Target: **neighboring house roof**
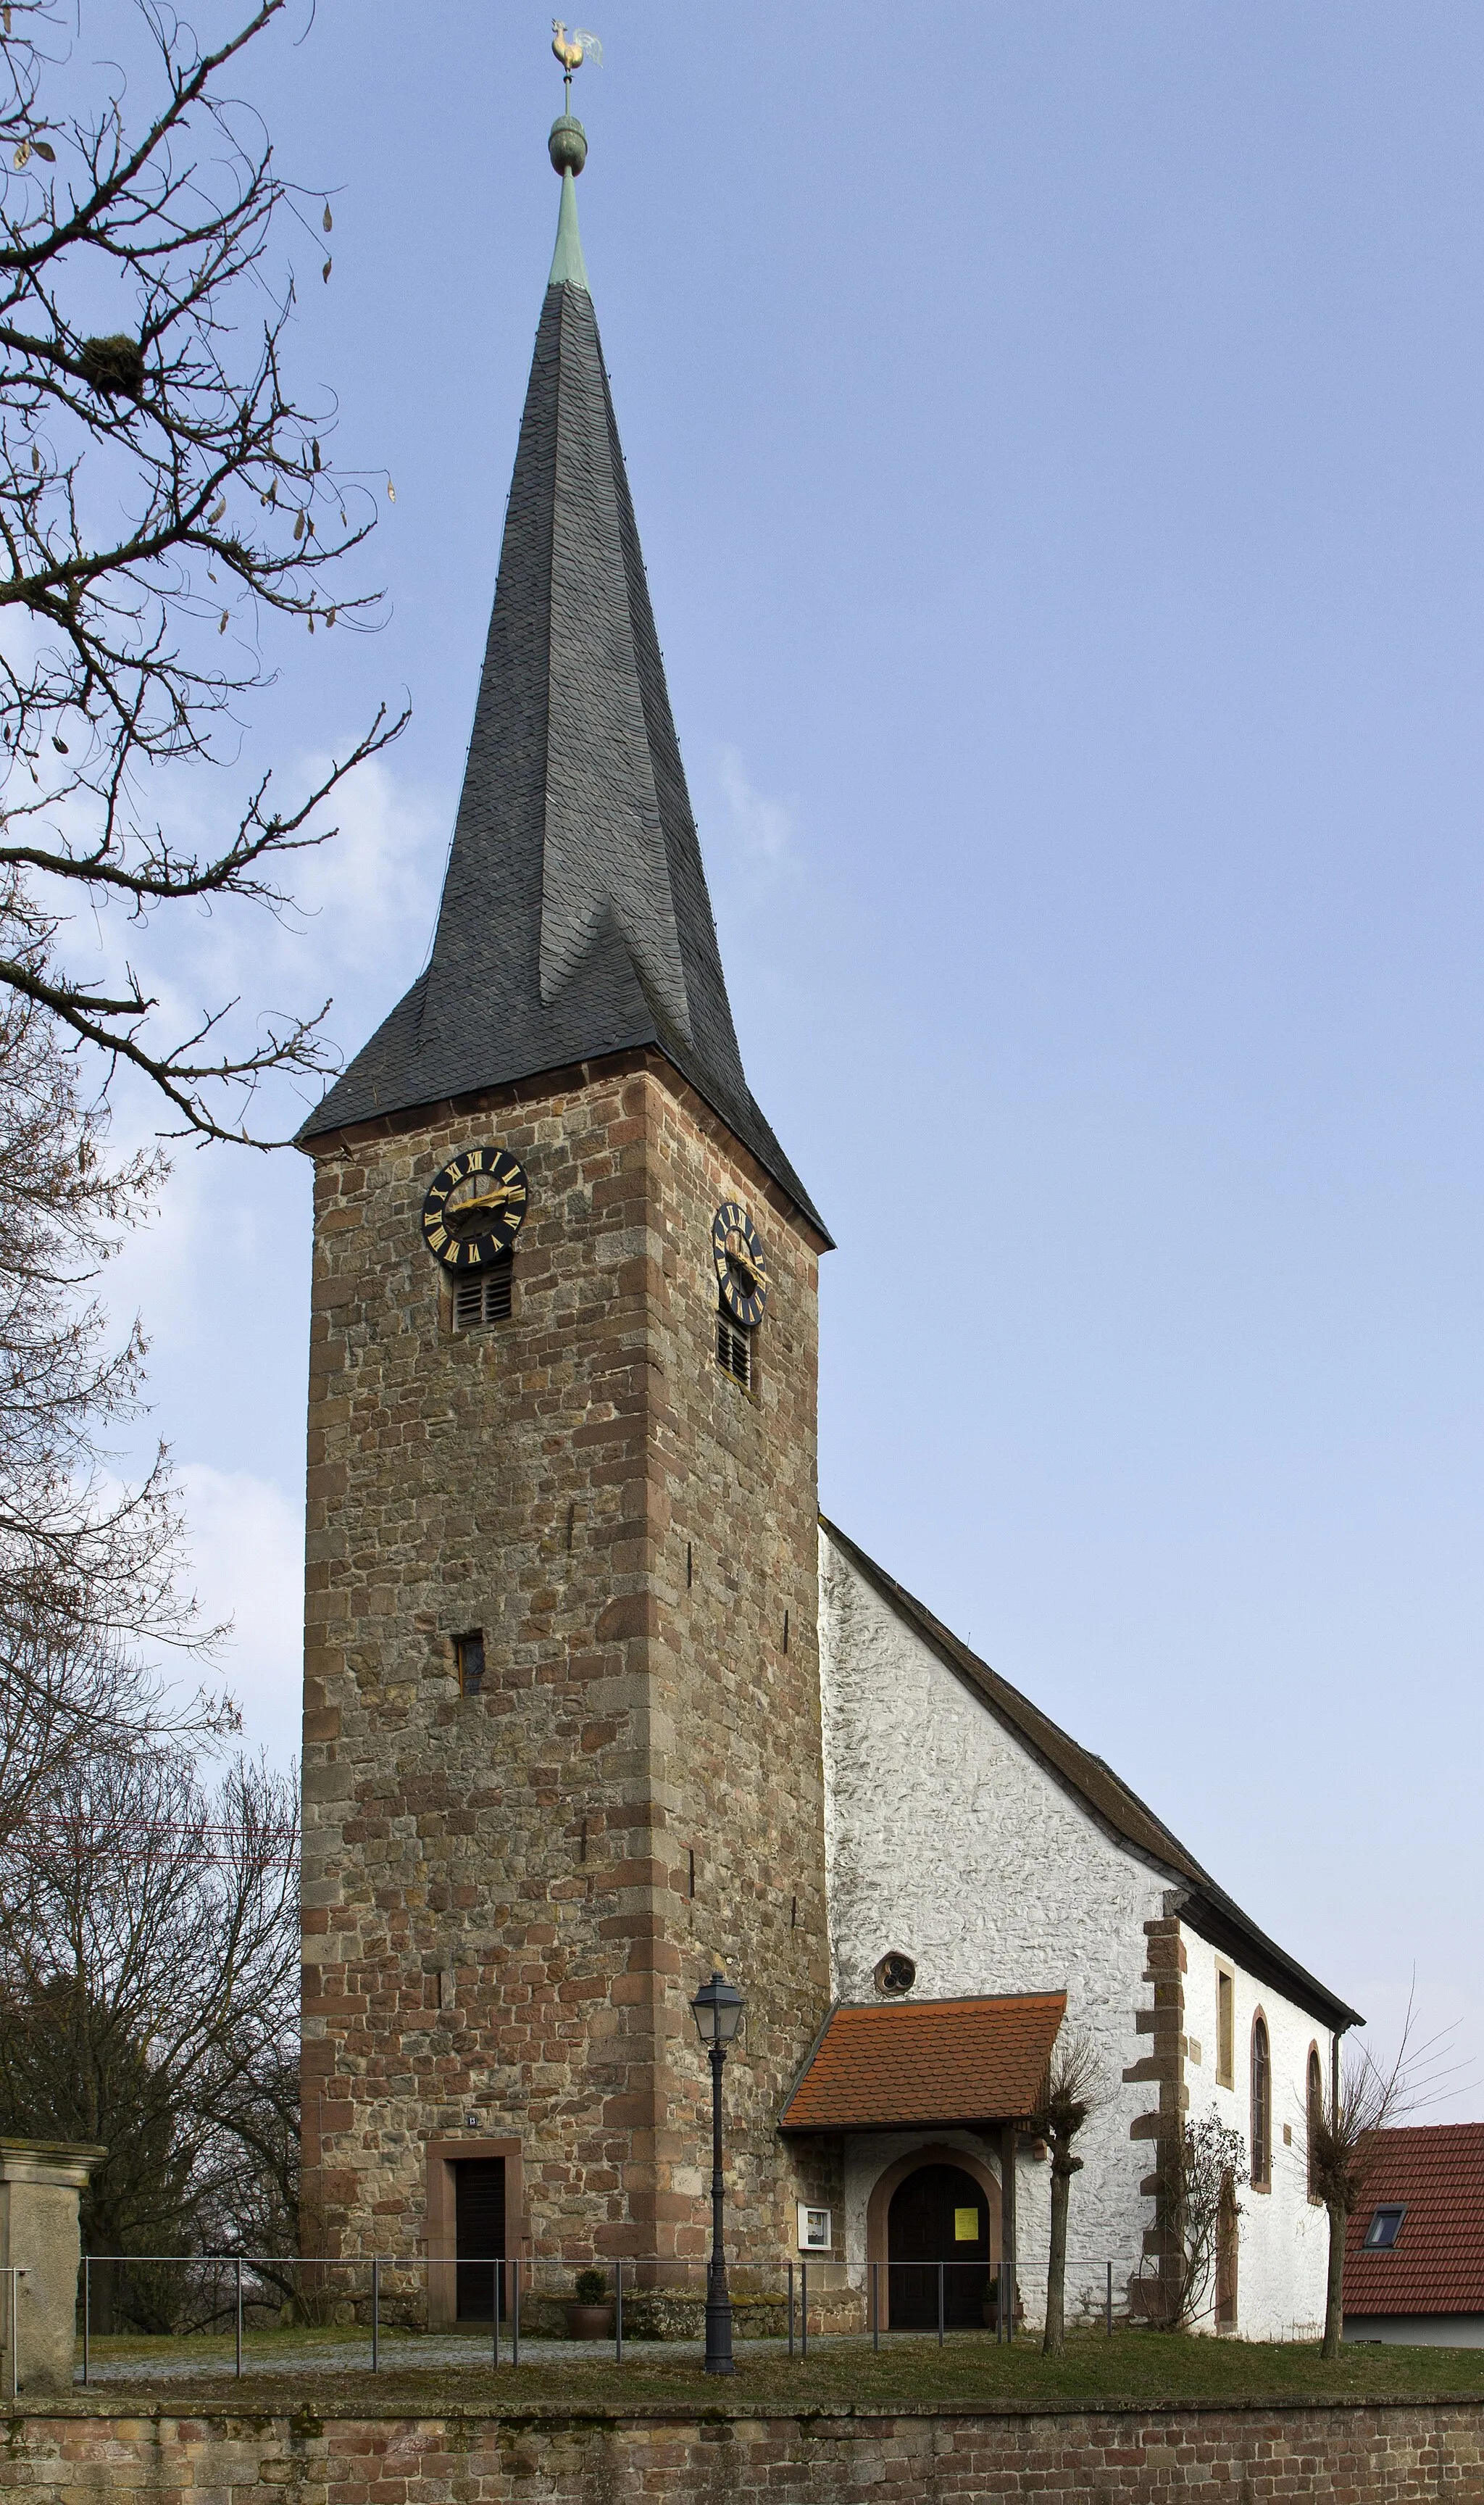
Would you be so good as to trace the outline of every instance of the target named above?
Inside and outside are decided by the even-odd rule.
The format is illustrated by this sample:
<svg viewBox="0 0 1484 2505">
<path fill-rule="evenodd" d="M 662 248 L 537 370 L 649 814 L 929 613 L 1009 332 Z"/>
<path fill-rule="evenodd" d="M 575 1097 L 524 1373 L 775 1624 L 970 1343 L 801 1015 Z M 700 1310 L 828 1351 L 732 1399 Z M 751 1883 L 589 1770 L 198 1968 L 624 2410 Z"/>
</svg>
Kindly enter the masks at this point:
<svg viewBox="0 0 1484 2505">
<path fill-rule="evenodd" d="M 1343 2308 L 1347 2318 L 1395 2314 L 1484 2313 L 1484 2123 L 1389 2129 L 1374 2135 L 1375 2156 L 1363 2202 L 1348 2223 Z M 1385 2251 L 1365 2251 L 1363 2240 L 1376 2207 L 1402 2204 L 1405 2212 L 1395 2247 Z"/>
<path fill-rule="evenodd" d="M 506 512 L 496 595 L 431 963 L 302 1126 L 300 1140 L 642 1047 L 659 1047 L 829 1242 L 822 1221 L 747 1087 L 734 1027 L 594 310 L 586 286 L 569 174 L 565 177 L 559 248 L 540 316 Z"/>
<path fill-rule="evenodd" d="M 1066 2005 L 1065 1993 L 834 2006 L 780 2117 L 780 2131 L 841 2132 L 1023 2120 L 1032 2112 Z"/>
<path fill-rule="evenodd" d="M 1258 1927 L 1215 1882 L 1173 1833 L 1101 1758 L 1084 1749 L 1023 1695 L 975 1654 L 837 1527 L 821 1516 L 825 1534 L 899 1618 L 909 1625 L 1002 1725 L 1118 1839 L 1166 1870 L 1182 1888 L 1179 1916 L 1203 1937 L 1331 2029 L 1341 2029 L 1363 2023 L 1360 2014 L 1338 1999 Z"/>
</svg>

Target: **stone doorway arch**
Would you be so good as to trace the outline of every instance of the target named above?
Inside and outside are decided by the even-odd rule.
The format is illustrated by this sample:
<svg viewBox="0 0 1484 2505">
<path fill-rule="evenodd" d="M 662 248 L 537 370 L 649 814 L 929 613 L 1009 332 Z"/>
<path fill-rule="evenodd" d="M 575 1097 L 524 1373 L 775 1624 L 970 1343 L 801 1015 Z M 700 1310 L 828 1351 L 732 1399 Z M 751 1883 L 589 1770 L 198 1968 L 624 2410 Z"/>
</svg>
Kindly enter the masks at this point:
<svg viewBox="0 0 1484 2505">
<path fill-rule="evenodd" d="M 987 2208 L 990 2269 L 997 2270 L 1002 2253 L 1000 2179 L 979 2153 L 948 2142 L 925 2141 L 885 2167 L 874 2185 L 867 2201 L 866 2252 L 868 2264 L 880 2265 L 875 2274 L 881 2328 L 890 2328 L 890 2283 L 888 2223 L 892 2198 L 911 2175 L 928 2167 L 952 2167 L 969 2176 L 984 2196 Z"/>
</svg>

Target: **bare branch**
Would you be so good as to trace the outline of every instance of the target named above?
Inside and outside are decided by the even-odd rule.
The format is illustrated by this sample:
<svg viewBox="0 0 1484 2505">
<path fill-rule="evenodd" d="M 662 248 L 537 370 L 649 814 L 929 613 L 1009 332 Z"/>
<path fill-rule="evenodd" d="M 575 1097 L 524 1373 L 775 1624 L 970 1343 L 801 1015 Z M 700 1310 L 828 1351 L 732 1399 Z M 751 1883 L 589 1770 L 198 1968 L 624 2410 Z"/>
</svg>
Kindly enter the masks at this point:
<svg viewBox="0 0 1484 2505">
<path fill-rule="evenodd" d="M 320 1016 L 274 1021 L 267 1041 L 204 1057 L 157 1038 L 158 1005 L 144 985 L 126 999 L 106 997 L 24 944 L 30 914 L 46 923 L 45 956 L 63 947 L 60 899 L 118 898 L 141 920 L 164 904 L 208 898 L 285 907 L 274 866 L 331 835 L 312 820 L 346 775 L 400 734 L 386 710 L 314 791 L 276 810 L 261 780 L 221 849 L 179 851 L 141 806 L 146 769 L 235 759 L 242 699 L 271 681 L 260 639 L 270 620 L 301 621 L 309 634 L 374 623 L 380 595 L 344 578 L 378 515 L 377 480 L 335 463 L 335 404 L 297 397 L 284 371 L 295 298 L 292 267 L 268 260 L 286 216 L 309 233 L 262 126 L 223 82 L 282 13 L 286 0 L 263 0 L 208 53 L 161 0 L 114 1 L 108 31 L 132 57 L 89 92 L 86 60 L 46 50 L 57 18 L 47 5 L 16 6 L 0 54 L 0 862 L 13 883 L 0 910 L 0 982 L 57 1019 L 77 1044 L 101 1054 L 104 1079 L 128 1063 L 160 1092 L 184 1131 L 244 1142 L 252 1097 L 272 1073 L 327 1070 Z M 128 306 L 125 329 L 95 334 L 99 272 Z M 219 1027 L 235 1003 L 207 1013 L 200 1035 Z M 152 99 L 132 129 L 134 95 Z"/>
</svg>

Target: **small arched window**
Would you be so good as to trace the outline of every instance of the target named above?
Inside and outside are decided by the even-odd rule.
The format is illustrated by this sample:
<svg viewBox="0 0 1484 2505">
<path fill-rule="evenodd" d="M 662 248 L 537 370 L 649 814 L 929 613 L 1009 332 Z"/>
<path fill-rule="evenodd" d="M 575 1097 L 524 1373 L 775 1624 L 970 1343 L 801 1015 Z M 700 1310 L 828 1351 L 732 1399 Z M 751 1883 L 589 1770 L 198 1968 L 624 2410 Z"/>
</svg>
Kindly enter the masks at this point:
<svg viewBox="0 0 1484 2505">
<path fill-rule="evenodd" d="M 1321 2197 L 1318 2181 L 1318 2134 L 1324 2107 L 1324 2087 L 1322 2064 L 1317 2046 L 1311 2045 L 1307 2064 L 1306 2088 L 1307 2162 L 1308 2198 L 1316 2203 Z"/>
<path fill-rule="evenodd" d="M 1269 2038 L 1265 2021 L 1260 2012 L 1254 2019 L 1251 2051 L 1251 2179 L 1254 2188 L 1268 2189 L 1271 2181 L 1271 2071 Z"/>
</svg>

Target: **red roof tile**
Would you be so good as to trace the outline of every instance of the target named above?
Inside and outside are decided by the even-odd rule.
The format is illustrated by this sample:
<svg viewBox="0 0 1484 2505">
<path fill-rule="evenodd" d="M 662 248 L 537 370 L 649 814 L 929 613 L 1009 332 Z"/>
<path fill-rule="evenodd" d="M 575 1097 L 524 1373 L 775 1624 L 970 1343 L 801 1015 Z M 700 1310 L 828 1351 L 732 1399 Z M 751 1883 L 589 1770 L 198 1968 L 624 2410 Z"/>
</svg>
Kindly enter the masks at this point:
<svg viewBox="0 0 1484 2505">
<path fill-rule="evenodd" d="M 1377 2135 L 1379 2152 L 1362 2205 L 1349 2222 L 1345 2270 L 1346 2319 L 1375 2314 L 1484 2312 L 1484 2123 L 1393 2129 Z M 1363 2240 L 1374 2209 L 1383 2203 L 1406 2205 L 1398 2245 L 1390 2252 L 1365 2252 Z"/>
<path fill-rule="evenodd" d="M 836 2006 L 779 2119 L 783 2131 L 844 2131 L 1016 2120 L 1031 2112 L 1066 2005 L 1065 1993 Z"/>
</svg>

